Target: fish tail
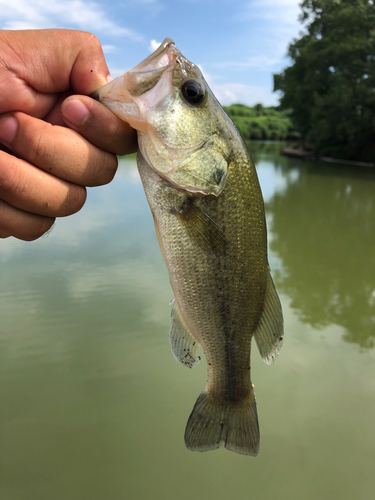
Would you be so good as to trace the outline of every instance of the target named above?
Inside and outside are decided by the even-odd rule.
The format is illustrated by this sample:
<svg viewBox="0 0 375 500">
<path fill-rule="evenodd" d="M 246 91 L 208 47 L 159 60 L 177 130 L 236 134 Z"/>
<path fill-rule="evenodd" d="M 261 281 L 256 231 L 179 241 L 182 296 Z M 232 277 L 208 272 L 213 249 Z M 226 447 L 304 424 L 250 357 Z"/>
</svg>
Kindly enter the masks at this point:
<svg viewBox="0 0 375 500">
<path fill-rule="evenodd" d="M 234 404 L 230 402 L 222 402 L 207 395 L 205 390 L 199 396 L 187 423 L 185 434 L 185 443 L 187 448 L 193 451 L 198 451 L 202 452 L 224 447 L 232 451 L 245 455 L 257 456 L 259 449 L 259 429 L 254 391 L 252 391 L 249 397 L 243 402 Z"/>
</svg>

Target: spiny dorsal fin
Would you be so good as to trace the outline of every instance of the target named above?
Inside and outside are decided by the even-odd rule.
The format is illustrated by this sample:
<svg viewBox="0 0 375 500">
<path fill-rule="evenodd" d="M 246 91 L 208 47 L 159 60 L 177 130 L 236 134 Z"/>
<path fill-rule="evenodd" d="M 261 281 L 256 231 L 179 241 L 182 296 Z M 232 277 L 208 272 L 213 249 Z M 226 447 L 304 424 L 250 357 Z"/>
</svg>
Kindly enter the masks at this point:
<svg viewBox="0 0 375 500">
<path fill-rule="evenodd" d="M 173 306 L 171 314 L 171 324 L 169 337 L 170 341 L 171 349 L 177 361 L 190 368 L 199 363 L 200 359 L 198 355 L 200 349 L 200 345 L 194 338 L 188 329 L 180 313 L 175 301 L 173 299 Z"/>
<path fill-rule="evenodd" d="M 195 240 L 199 246 L 209 252 L 219 256 L 224 255 L 230 244 L 225 234 L 213 220 L 203 210 L 193 203 L 192 199 L 188 198 L 179 211 L 175 210 L 173 212 L 180 221 L 186 228 L 191 238 Z"/>
<path fill-rule="evenodd" d="M 254 334 L 258 349 L 264 362 L 268 364 L 272 364 L 278 355 L 283 344 L 283 340 L 284 336 L 283 331 L 283 318 L 281 306 L 271 275 L 268 272 L 265 300 L 262 313 L 259 324 Z"/>
</svg>

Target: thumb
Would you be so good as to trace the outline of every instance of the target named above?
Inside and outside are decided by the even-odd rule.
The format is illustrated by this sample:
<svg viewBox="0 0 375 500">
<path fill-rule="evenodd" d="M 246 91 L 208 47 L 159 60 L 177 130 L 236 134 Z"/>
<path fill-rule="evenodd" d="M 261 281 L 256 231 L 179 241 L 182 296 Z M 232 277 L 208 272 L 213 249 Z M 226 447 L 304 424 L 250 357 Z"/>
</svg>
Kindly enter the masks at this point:
<svg viewBox="0 0 375 500">
<path fill-rule="evenodd" d="M 75 95 L 67 98 L 63 103 L 61 109 L 62 116 L 66 124 L 99 148 L 118 155 L 124 155 L 132 153 L 137 150 L 137 138 L 136 131 L 131 128 L 129 124 L 118 117 L 102 104 L 95 100 L 87 96 L 79 95 Z"/>
</svg>

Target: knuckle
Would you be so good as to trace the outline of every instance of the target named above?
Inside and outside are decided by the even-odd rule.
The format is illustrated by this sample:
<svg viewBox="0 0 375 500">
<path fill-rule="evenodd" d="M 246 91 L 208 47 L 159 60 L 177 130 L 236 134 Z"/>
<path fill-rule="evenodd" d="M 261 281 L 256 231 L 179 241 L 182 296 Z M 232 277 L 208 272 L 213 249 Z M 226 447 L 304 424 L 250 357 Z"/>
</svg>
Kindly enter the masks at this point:
<svg viewBox="0 0 375 500">
<path fill-rule="evenodd" d="M 55 143 L 54 139 L 53 134 L 48 134 L 49 130 L 46 130 L 45 127 L 49 127 L 50 124 L 45 124 L 42 129 L 33 131 L 31 138 L 32 143 L 29 151 L 30 157 L 30 162 L 42 168 L 47 168 L 48 165 L 52 165 L 55 160 Z"/>
<path fill-rule="evenodd" d="M 137 138 L 137 134 L 135 130 L 130 128 L 127 123 L 123 122 L 118 125 L 118 130 L 115 136 L 117 140 L 117 154 L 120 154 L 124 155 L 136 152 L 138 145 Z"/>
<path fill-rule="evenodd" d="M 129 154 L 135 151 L 137 142 L 136 138 L 136 134 L 135 130 L 131 129 L 127 123 L 120 120 L 116 120 L 111 124 L 112 128 L 108 135 L 109 145 L 109 149 L 119 155 Z"/>
<path fill-rule="evenodd" d="M 35 220 L 34 224 L 30 225 L 28 229 L 27 233 L 18 238 L 27 241 L 34 241 L 39 238 L 46 234 L 53 226 L 55 221 L 55 218 L 48 217 L 38 216 Z"/>
<path fill-rule="evenodd" d="M 94 48 L 95 49 L 102 51 L 102 47 L 101 43 L 98 38 L 94 34 L 90 33 L 89 40 L 90 46 Z"/>
<path fill-rule="evenodd" d="M 76 185 L 71 185 L 57 215 L 60 216 L 68 216 L 78 212 L 84 205 L 87 195 L 86 189 L 84 187 Z"/>
<path fill-rule="evenodd" d="M 10 161 L 6 168 L 0 168 L 0 192 L 7 194 L 11 194 L 21 192 L 25 189 L 24 183 L 22 181 L 22 176 L 20 171 L 16 167 L 13 161 Z"/>
<path fill-rule="evenodd" d="M 114 126 L 115 128 L 111 136 L 112 141 L 111 146 L 113 150 L 115 150 L 119 151 L 118 155 L 119 154 L 123 153 L 121 151 L 126 149 L 126 141 L 122 140 L 124 139 L 124 135 L 123 124 L 120 122 L 116 122 Z"/>
<path fill-rule="evenodd" d="M 91 181 L 88 184 L 89 187 L 98 186 L 107 184 L 112 181 L 117 169 L 118 161 L 116 156 L 110 153 L 106 152 L 101 152 L 103 153 L 97 156 L 93 165 L 93 173 Z"/>
<path fill-rule="evenodd" d="M 80 33 L 83 36 L 85 45 L 86 44 L 90 47 L 90 51 L 93 50 L 97 50 L 101 52 L 102 50 L 102 46 L 97 36 L 90 32 L 84 31 Z"/>
</svg>

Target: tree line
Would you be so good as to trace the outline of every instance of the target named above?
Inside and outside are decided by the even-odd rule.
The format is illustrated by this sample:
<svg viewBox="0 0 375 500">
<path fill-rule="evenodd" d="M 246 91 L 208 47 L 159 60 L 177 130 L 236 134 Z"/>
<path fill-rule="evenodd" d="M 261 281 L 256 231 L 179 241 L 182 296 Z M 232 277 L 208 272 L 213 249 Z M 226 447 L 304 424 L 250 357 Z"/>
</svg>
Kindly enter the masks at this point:
<svg viewBox="0 0 375 500">
<path fill-rule="evenodd" d="M 292 64 L 279 73 L 274 75 L 274 90 L 281 93 L 279 107 L 264 107 L 260 104 L 250 107 L 238 103 L 224 108 L 236 125 L 244 139 L 267 140 L 297 140 L 312 147 L 316 155 L 356 161 L 375 162 L 375 0 L 305 0 L 300 4 L 301 10 L 300 20 L 304 27 L 301 37 L 293 40 L 288 49 L 288 55 Z"/>
<path fill-rule="evenodd" d="M 305 30 L 301 37 L 289 44 L 288 55 L 293 63 L 280 73 L 274 75 L 274 91 L 281 91 L 280 110 L 291 110 L 289 117 L 303 138 L 311 143 L 318 155 L 353 160 L 375 162 L 375 9 L 374 0 L 304 0 L 301 5 L 300 21 L 304 24 Z"/>
<path fill-rule="evenodd" d="M 241 104 L 234 104 L 230 106 L 223 106 L 226 112 L 234 122 L 242 136 L 246 140 L 299 140 L 301 136 L 293 124 L 291 116 L 293 110 L 289 109 L 280 110 L 275 106 L 268 107 L 264 107 L 261 103 L 251 107 Z"/>
</svg>

